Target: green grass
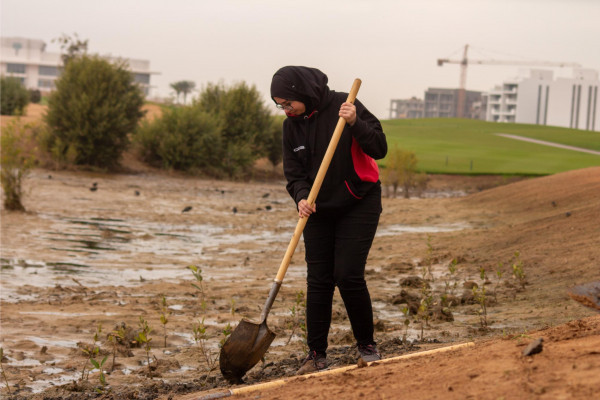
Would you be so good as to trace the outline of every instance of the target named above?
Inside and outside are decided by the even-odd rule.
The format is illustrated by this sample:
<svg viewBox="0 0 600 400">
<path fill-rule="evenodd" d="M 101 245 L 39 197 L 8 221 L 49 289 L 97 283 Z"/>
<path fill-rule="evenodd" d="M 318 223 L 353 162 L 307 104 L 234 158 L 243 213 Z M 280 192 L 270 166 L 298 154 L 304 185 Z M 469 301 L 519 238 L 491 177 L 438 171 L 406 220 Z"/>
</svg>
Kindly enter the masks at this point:
<svg viewBox="0 0 600 400">
<path fill-rule="evenodd" d="M 439 119 L 386 120 L 381 121 L 386 134 L 389 148 L 393 149 L 395 145 L 402 149 L 415 152 L 419 162 L 418 169 L 430 173 L 475 174 L 530 175 L 544 175 L 593 166 L 600 166 L 600 156 L 576 151 L 563 149 L 506 138 L 494 134 L 505 133 L 600 151 L 600 132 L 594 132 L 563 128 L 534 125 L 499 123 L 462 119 L 447 118 Z M 385 167 L 385 159 L 380 163 Z"/>
</svg>

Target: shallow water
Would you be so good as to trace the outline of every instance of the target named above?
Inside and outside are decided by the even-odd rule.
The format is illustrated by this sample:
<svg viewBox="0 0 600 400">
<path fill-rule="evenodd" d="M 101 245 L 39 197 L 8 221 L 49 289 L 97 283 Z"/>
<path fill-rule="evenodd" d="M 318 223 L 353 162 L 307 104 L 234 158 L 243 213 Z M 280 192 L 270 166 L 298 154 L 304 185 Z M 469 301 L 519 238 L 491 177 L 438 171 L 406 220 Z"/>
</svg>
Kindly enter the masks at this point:
<svg viewBox="0 0 600 400">
<path fill-rule="evenodd" d="M 231 233 L 231 227 L 205 224 L 170 224 L 133 220 L 93 218 L 85 219 L 74 219 L 47 214 L 39 216 L 51 221 L 52 229 L 35 232 L 36 246 L 49 249 L 45 252 L 54 256 L 54 261 L 36 259 L 31 249 L 6 249 L 1 260 L 2 287 L 0 300 L 14 302 L 37 299 L 31 293 L 27 293 L 26 286 L 47 287 L 78 284 L 86 287 L 113 286 L 129 287 L 139 285 L 148 280 L 158 280 L 174 282 L 192 277 L 187 265 L 194 264 L 199 266 L 205 279 L 234 279 L 238 282 L 249 282 L 254 279 L 244 272 L 244 265 L 212 268 L 209 262 L 217 257 L 241 254 L 249 255 L 277 245 L 282 246 L 290 240 L 290 229 L 277 229 L 276 233 L 264 230 L 257 230 L 250 233 Z M 456 231 L 470 228 L 466 223 L 420 226 L 396 225 L 381 226 L 376 236 L 400 235 L 406 233 L 427 233 Z M 303 278 L 305 274 L 305 266 L 294 267 L 288 270 L 288 279 Z M 136 260 L 152 260 L 152 264 L 136 266 Z M 241 249 L 242 244 L 252 244 Z"/>
</svg>

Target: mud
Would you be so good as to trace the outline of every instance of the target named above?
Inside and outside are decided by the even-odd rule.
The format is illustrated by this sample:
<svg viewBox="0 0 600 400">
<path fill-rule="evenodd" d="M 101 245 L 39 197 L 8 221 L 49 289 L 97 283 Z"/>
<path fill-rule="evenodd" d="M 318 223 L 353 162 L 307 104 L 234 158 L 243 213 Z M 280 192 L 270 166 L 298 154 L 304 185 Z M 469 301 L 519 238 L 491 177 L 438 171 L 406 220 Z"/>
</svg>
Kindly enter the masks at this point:
<svg viewBox="0 0 600 400">
<path fill-rule="evenodd" d="M 271 175 L 270 181 L 224 182 L 170 174 L 131 164 L 128 173 L 112 174 L 35 170 L 26 181 L 24 205 L 27 213 L 1 212 L 1 325 L 2 367 L 9 385 L 2 381 L 1 394 L 18 399 L 147 399 L 192 398 L 232 387 L 220 376 L 216 356 L 227 325 L 234 327 L 244 317 L 257 320 L 298 218 L 280 176 L 265 167 L 257 176 Z M 246 398 L 360 398 L 393 398 L 401 390 L 409 390 L 419 398 L 556 398 L 565 393 L 572 398 L 589 398 L 587 388 L 600 386 L 598 352 L 598 313 L 569 298 L 569 289 L 599 280 L 600 167 L 539 178 L 434 176 L 423 198 L 385 198 L 380 227 L 368 259 L 367 276 L 376 318 L 376 339 L 385 358 L 475 340 L 476 349 L 393 367 L 364 368 L 332 380 L 318 379 L 299 387 L 290 384 L 274 392 L 262 391 Z M 246 374 L 245 385 L 293 376 L 305 354 L 299 319 L 303 307 L 295 299 L 305 288 L 304 246 L 300 243 L 269 317 L 269 326 L 277 335 L 264 360 Z M 336 292 L 328 358 L 331 368 L 357 363 L 354 344 L 341 299 Z M 422 288 L 407 286 L 407 277 L 426 279 L 432 298 L 426 321 L 415 316 L 424 294 Z M 525 362 L 516 356 L 534 335 L 544 335 L 544 350 Z M 106 356 L 102 369 L 108 385 L 100 383 L 100 369 L 94 368 L 83 350 L 100 349 L 93 357 L 98 363 Z M 151 328 L 149 350 L 138 342 L 141 317 Z M 520 280 L 513 277 L 513 265 L 521 265 L 525 276 Z M 485 315 L 475 295 L 485 288 Z M 195 279 L 189 265 L 200 267 L 202 281 Z M 364 378 L 378 383 L 357 388 L 353 385 Z M 124 336 L 112 342 L 108 338 L 120 328 Z M 556 365 L 564 358 L 568 369 Z M 565 383 L 560 391 L 553 382 Z M 576 349 L 569 354 L 568 343 Z M 93 341 L 99 326 L 103 329 Z"/>
</svg>

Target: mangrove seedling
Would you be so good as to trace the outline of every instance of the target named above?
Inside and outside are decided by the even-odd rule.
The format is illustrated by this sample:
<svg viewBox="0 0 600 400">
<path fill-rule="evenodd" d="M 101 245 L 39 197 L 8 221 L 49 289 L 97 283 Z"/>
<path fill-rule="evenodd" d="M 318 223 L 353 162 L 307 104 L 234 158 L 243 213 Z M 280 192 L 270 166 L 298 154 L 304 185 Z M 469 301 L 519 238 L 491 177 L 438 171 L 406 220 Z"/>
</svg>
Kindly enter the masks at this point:
<svg viewBox="0 0 600 400">
<path fill-rule="evenodd" d="M 160 321 L 163 326 L 164 340 L 164 346 L 166 349 L 167 345 L 167 331 L 166 326 L 169 320 L 168 319 L 169 314 L 170 316 L 170 312 L 167 305 L 166 297 L 162 295 L 162 298 L 160 308 Z"/>
<path fill-rule="evenodd" d="M 123 343 L 125 340 L 126 332 L 126 328 L 124 324 L 121 325 L 109 333 L 107 337 L 108 341 L 111 343 L 113 356 L 112 359 L 111 372 L 114 371 L 116 361 L 116 357 L 117 349 L 119 343 Z"/>
<path fill-rule="evenodd" d="M 421 288 L 421 295 L 422 295 L 420 303 L 417 314 L 417 318 L 421 323 L 421 341 L 424 337 L 424 325 L 429 326 L 430 312 L 431 306 L 433 302 L 433 296 L 430 287 L 424 279 L 423 284 Z"/>
<path fill-rule="evenodd" d="M 487 300 L 485 283 L 487 280 L 487 276 L 484 268 L 480 267 L 481 288 L 476 285 L 472 288 L 473 297 L 479 305 L 478 316 L 479 314 L 480 324 L 482 328 L 486 328 L 488 326 L 487 315 Z"/>
<path fill-rule="evenodd" d="M 410 312 L 409 308 L 405 306 L 401 310 L 404 316 L 404 321 L 403 323 L 405 327 L 405 330 L 403 336 L 402 341 L 405 347 L 407 346 L 407 340 L 408 330 L 410 323 Z"/>
<path fill-rule="evenodd" d="M 427 271 L 432 282 L 434 281 L 434 277 L 432 273 L 433 255 L 434 248 L 431 242 L 431 235 L 427 233 L 426 246 L 427 244 L 426 260 L 425 258 L 426 263 Z"/>
<path fill-rule="evenodd" d="M 302 339 L 303 347 L 306 347 L 307 343 L 307 336 L 305 319 L 306 311 L 306 299 L 303 291 L 301 290 L 296 293 L 295 304 L 290 308 L 291 316 L 291 320 L 289 324 L 291 331 L 289 338 L 286 344 L 289 344 L 297 330 L 299 329 Z"/>
<path fill-rule="evenodd" d="M 232 328 L 229 322 L 227 324 L 221 332 L 222 337 L 223 336 L 221 340 L 220 339 L 219 348 L 220 348 L 224 345 L 230 335 L 231 335 L 232 331 Z"/>
<path fill-rule="evenodd" d="M 236 306 L 236 300 L 233 298 L 231 298 L 230 301 L 230 312 L 232 316 L 235 316 L 236 309 L 235 304 Z"/>
<path fill-rule="evenodd" d="M 192 283 L 192 286 L 198 290 L 200 295 L 200 299 L 202 311 L 206 309 L 205 292 L 203 282 L 202 269 L 195 265 L 189 265 L 187 268 L 191 270 L 193 275 L 196 280 L 196 283 Z"/>
<path fill-rule="evenodd" d="M 522 291 L 525 289 L 526 281 L 526 273 L 525 275 L 523 264 L 520 258 L 520 253 L 521 252 L 517 251 L 514 253 L 514 257 L 512 265 L 513 276 L 517 279 L 520 285 Z"/>
<path fill-rule="evenodd" d="M 6 375 L 5 370 L 3 366 L 3 357 L 4 357 L 3 353 L 3 349 L 4 348 L 0 347 L 0 367 L 2 375 L 2 376 L 4 379 L 9 396 L 11 396 L 10 386 Z"/>
<path fill-rule="evenodd" d="M 137 336 L 136 341 L 142 345 L 146 353 L 148 368 L 148 376 L 151 377 L 150 357 L 150 353 L 151 349 L 150 343 L 152 339 L 148 336 L 152 330 L 142 316 L 140 316 L 139 323 L 140 329 L 141 329 Z"/>
<path fill-rule="evenodd" d="M 203 317 L 202 321 L 192 326 L 193 330 L 194 341 L 198 347 L 205 362 L 207 367 L 208 374 L 209 374 L 216 369 L 216 363 L 217 359 L 212 353 L 208 347 L 207 343 L 208 337 L 206 331 L 205 320 Z"/>
<path fill-rule="evenodd" d="M 446 293 L 453 294 L 456 288 L 458 283 L 456 278 L 456 274 L 458 261 L 455 257 L 450 263 L 448 266 L 449 275 L 448 273 L 447 278 L 445 281 L 445 286 L 444 293 Z"/>
<path fill-rule="evenodd" d="M 498 268 L 497 270 L 496 268 L 496 283 L 494 287 L 494 300 L 497 304 L 497 292 L 500 285 L 503 277 L 503 273 L 502 269 L 503 267 L 503 263 L 499 261 Z"/>
<path fill-rule="evenodd" d="M 96 360 L 96 358 L 99 354 L 101 348 L 97 345 L 99 336 L 103 330 L 100 323 L 93 337 L 93 341 L 91 347 L 82 349 L 83 353 L 88 357 L 82 371 L 81 381 L 88 379 L 89 375 L 89 370 L 85 374 L 88 363 L 100 371 L 99 379 L 102 386 L 104 386 L 107 384 L 103 370 L 103 366 L 109 356 L 107 355 L 100 361 Z"/>
</svg>

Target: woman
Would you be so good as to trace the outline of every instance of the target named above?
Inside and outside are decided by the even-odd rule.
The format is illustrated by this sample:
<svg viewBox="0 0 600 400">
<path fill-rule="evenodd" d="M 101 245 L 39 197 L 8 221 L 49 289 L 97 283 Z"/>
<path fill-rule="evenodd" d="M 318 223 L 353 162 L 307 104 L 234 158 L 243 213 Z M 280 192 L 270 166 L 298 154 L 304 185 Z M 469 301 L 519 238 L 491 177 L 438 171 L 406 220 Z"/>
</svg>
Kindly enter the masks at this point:
<svg viewBox="0 0 600 400">
<path fill-rule="evenodd" d="M 366 362 L 380 359 L 373 336 L 373 316 L 370 296 L 364 277 L 366 261 L 377 227 L 381 210 L 381 191 L 378 168 L 374 160 L 383 158 L 387 151 L 387 142 L 379 121 L 357 99 L 354 105 L 345 101 L 348 94 L 329 90 L 327 76 L 317 69 L 298 66 L 288 66 L 280 69 L 274 74 L 271 85 L 271 96 L 279 109 L 285 110 L 287 117 L 283 126 L 283 162 L 288 191 L 296 203 L 300 217 L 309 217 L 303 233 L 306 251 L 307 273 L 307 304 L 306 309 L 308 354 L 297 374 L 303 374 L 326 368 L 327 337 L 331 322 L 333 293 L 337 285 L 345 305 L 357 345 L 359 356 Z M 308 205 L 307 198 L 340 116 L 347 122 L 326 175 L 314 206 Z"/>
</svg>

